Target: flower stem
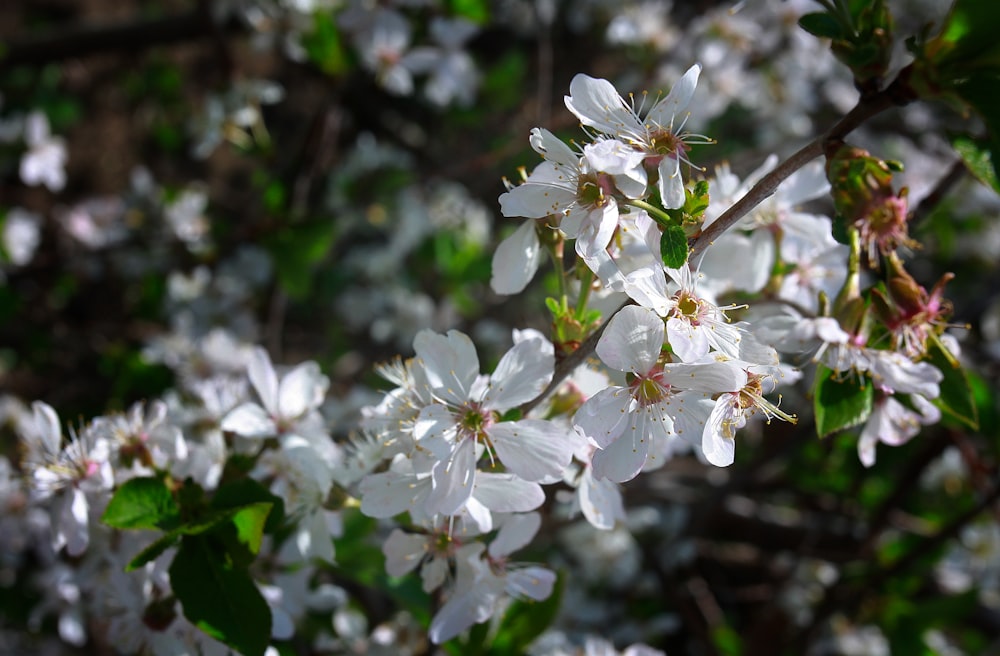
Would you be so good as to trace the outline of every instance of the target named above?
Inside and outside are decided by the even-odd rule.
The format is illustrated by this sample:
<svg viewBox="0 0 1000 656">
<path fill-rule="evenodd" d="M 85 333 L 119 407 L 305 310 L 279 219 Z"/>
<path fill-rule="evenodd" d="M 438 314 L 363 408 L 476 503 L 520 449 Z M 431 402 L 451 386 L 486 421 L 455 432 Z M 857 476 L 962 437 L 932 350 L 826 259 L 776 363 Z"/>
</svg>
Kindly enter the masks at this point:
<svg viewBox="0 0 1000 656">
<path fill-rule="evenodd" d="M 636 199 L 632 200 L 628 200 L 625 204 L 644 210 L 662 227 L 667 227 L 673 223 L 673 219 L 663 210 L 643 200 Z"/>
</svg>

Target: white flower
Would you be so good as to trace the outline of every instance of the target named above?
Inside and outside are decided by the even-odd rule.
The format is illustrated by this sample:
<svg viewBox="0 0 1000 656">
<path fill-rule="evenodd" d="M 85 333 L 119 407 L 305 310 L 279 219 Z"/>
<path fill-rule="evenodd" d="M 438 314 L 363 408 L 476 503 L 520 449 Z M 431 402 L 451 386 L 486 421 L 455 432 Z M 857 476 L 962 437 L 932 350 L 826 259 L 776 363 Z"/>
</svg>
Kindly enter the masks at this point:
<svg viewBox="0 0 1000 656">
<path fill-rule="evenodd" d="M 610 367 L 630 374 L 628 387 L 612 386 L 588 399 L 573 418 L 575 426 L 601 449 L 593 456 L 593 476 L 621 483 L 634 478 L 644 466 L 650 451 L 650 442 L 658 442 L 657 452 L 664 451 L 661 446 L 680 434 L 690 439 L 701 435 L 712 406 L 709 395 L 742 387 L 747 377 L 740 368 L 724 362 L 662 364 L 660 360 L 666 334 L 663 320 L 647 308 L 627 306 L 612 317 L 596 348 L 601 360 Z"/>
<path fill-rule="evenodd" d="M 559 478 L 571 459 L 576 440 L 573 435 L 550 422 L 539 420 L 499 421 L 502 414 L 532 399 L 542 392 L 553 375 L 554 355 L 551 343 L 537 335 L 517 342 L 502 358 L 493 374 L 488 379 L 480 377 L 478 357 L 470 338 L 457 331 L 451 331 L 445 336 L 422 330 L 413 343 L 436 402 L 422 409 L 414 430 L 418 445 L 432 452 L 438 459 L 432 470 L 434 486 L 427 502 L 434 512 L 453 515 L 472 495 L 476 475 L 477 445 L 481 444 L 512 473 L 527 481 L 540 481 L 551 478 Z"/>
<path fill-rule="evenodd" d="M 439 644 L 450 639 L 474 624 L 485 622 L 496 612 L 504 595 L 541 601 L 549 597 L 556 579 L 555 573 L 542 567 L 521 565 L 509 562 L 509 554 L 529 544 L 540 527 L 541 519 L 537 512 L 511 516 L 503 525 L 484 556 L 484 545 L 476 543 L 460 548 L 455 555 L 456 567 L 456 580 L 450 597 L 433 618 L 429 632 L 432 642 Z"/>
<path fill-rule="evenodd" d="M 35 492 L 41 500 L 59 493 L 53 513 L 53 548 L 58 550 L 65 546 L 70 556 L 79 556 L 86 550 L 90 540 L 89 523 L 91 506 L 88 496 L 107 493 L 113 485 L 113 475 L 110 459 L 110 448 L 108 442 L 89 426 L 78 435 L 72 431 L 70 442 L 63 447 L 58 417 L 53 409 L 45 403 L 36 401 L 33 405 L 33 415 L 19 426 L 21 438 L 28 451 L 25 463 L 31 475 Z"/>
<path fill-rule="evenodd" d="M 249 402 L 241 404 L 226 415 L 221 424 L 223 431 L 231 431 L 248 438 L 264 438 L 296 432 L 298 423 L 304 419 L 322 403 L 329 385 L 329 380 L 323 375 L 315 362 L 302 363 L 286 374 L 279 380 L 268 354 L 263 348 L 257 347 L 253 352 L 248 368 L 248 376 L 263 405 Z"/>
<path fill-rule="evenodd" d="M 559 228 L 568 238 L 577 240 L 576 249 L 582 257 L 590 257 L 607 247 L 618 224 L 619 212 L 615 185 L 611 176 L 590 169 L 587 158 L 582 158 L 550 132 L 542 128 L 533 128 L 530 141 L 533 148 L 545 157 L 545 161 L 534 169 L 525 182 L 500 196 L 501 213 L 506 217 L 522 217 L 538 219 L 553 215 L 559 216 Z"/>
<path fill-rule="evenodd" d="M 694 93 L 701 67 L 697 64 L 689 68 L 668 95 L 654 102 L 645 114 L 640 116 L 642 108 L 636 109 L 624 101 L 609 81 L 578 74 L 571 82 L 570 95 L 565 97 L 565 106 L 580 119 L 581 123 L 630 146 L 644 155 L 644 159 L 657 164 L 659 194 L 666 208 L 681 208 L 685 201 L 684 185 L 680 170 L 681 162 L 688 162 L 685 153 L 689 148 L 688 143 L 711 143 L 704 137 L 681 132 L 687 117 L 684 113 Z"/>
<path fill-rule="evenodd" d="M 39 111 L 32 111 L 25 121 L 24 136 L 28 149 L 22 156 L 20 164 L 20 177 L 25 184 L 31 186 L 43 184 L 51 191 L 60 191 L 65 185 L 66 180 L 65 167 L 67 152 L 64 140 L 59 137 L 51 136 L 48 119 L 45 114 Z"/>
</svg>

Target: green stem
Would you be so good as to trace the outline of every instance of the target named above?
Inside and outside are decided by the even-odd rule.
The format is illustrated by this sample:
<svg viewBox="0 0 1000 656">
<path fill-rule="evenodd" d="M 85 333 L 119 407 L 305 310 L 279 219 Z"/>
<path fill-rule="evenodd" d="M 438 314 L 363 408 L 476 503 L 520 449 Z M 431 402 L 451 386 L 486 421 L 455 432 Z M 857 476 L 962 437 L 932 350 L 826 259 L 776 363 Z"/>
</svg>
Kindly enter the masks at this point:
<svg viewBox="0 0 1000 656">
<path fill-rule="evenodd" d="M 624 204 L 645 210 L 661 227 L 667 227 L 675 223 L 673 219 L 663 210 L 645 201 L 636 199 L 634 200 L 629 200 Z"/>
</svg>

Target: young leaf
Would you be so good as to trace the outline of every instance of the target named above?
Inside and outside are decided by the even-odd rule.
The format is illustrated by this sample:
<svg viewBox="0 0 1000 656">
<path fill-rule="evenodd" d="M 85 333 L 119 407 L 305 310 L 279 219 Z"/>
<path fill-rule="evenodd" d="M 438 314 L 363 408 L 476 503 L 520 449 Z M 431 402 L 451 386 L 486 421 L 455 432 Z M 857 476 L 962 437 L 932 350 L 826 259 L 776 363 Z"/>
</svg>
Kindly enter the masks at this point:
<svg viewBox="0 0 1000 656">
<path fill-rule="evenodd" d="M 814 406 L 818 436 L 822 438 L 838 431 L 858 425 L 867 420 L 873 409 L 874 387 L 869 381 L 837 380 L 837 373 L 823 366 L 818 366 L 814 391 Z"/>
<path fill-rule="evenodd" d="M 114 494 L 101 518 L 102 522 L 113 528 L 122 529 L 167 529 L 179 518 L 179 509 L 173 496 L 162 479 L 153 477 L 132 478 L 122 485 Z"/>
<path fill-rule="evenodd" d="M 271 616 L 269 607 L 246 570 L 231 565 L 225 552 L 216 549 L 207 536 L 185 536 L 169 569 L 171 586 L 182 606 L 185 617 L 205 633 L 248 656 L 263 655 L 268 645 L 271 631 Z"/>
<path fill-rule="evenodd" d="M 928 351 L 928 361 L 940 370 L 944 377 L 939 386 L 940 396 L 933 401 L 942 411 L 973 430 L 978 430 L 978 412 L 973 392 L 964 370 L 944 348 L 937 339 L 931 341 Z"/>
<path fill-rule="evenodd" d="M 806 31 L 815 36 L 822 38 L 837 39 L 842 38 L 843 34 L 840 23 L 826 12 L 816 12 L 803 15 L 798 22 L 799 26 Z"/>
<path fill-rule="evenodd" d="M 977 142 L 970 138 L 962 136 L 953 140 L 953 145 L 969 171 L 975 178 L 998 193 L 1000 193 L 1000 185 L 993 165 L 990 151 L 981 147 Z"/>
<path fill-rule="evenodd" d="M 687 261 L 688 255 L 688 246 L 687 237 L 683 228 L 678 225 L 672 225 L 665 228 L 661 236 L 660 246 L 662 259 L 666 266 L 672 268 L 679 268 Z"/>
<path fill-rule="evenodd" d="M 239 541 L 247 547 L 253 554 L 257 554 L 260 548 L 268 515 L 272 507 L 272 503 L 264 502 L 258 502 L 247 506 L 237 511 L 231 519 L 236 527 Z"/>
</svg>

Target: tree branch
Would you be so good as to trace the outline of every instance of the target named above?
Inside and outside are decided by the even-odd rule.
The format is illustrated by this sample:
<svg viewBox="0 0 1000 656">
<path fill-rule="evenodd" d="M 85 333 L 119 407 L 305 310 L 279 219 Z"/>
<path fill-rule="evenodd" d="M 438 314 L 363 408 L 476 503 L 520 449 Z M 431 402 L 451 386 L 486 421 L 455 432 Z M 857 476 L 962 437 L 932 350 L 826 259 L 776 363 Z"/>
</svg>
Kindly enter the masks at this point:
<svg viewBox="0 0 1000 656">
<path fill-rule="evenodd" d="M 860 99 L 854 108 L 837 123 L 821 135 L 795 153 L 762 178 L 742 197 L 699 234 L 691 246 L 691 258 L 695 257 L 741 218 L 774 193 L 779 185 L 796 171 L 823 154 L 827 144 L 843 138 L 867 120 L 895 105 L 902 105 L 913 98 L 904 89 L 906 76 L 901 73 L 891 85 L 882 91 Z"/>
</svg>

